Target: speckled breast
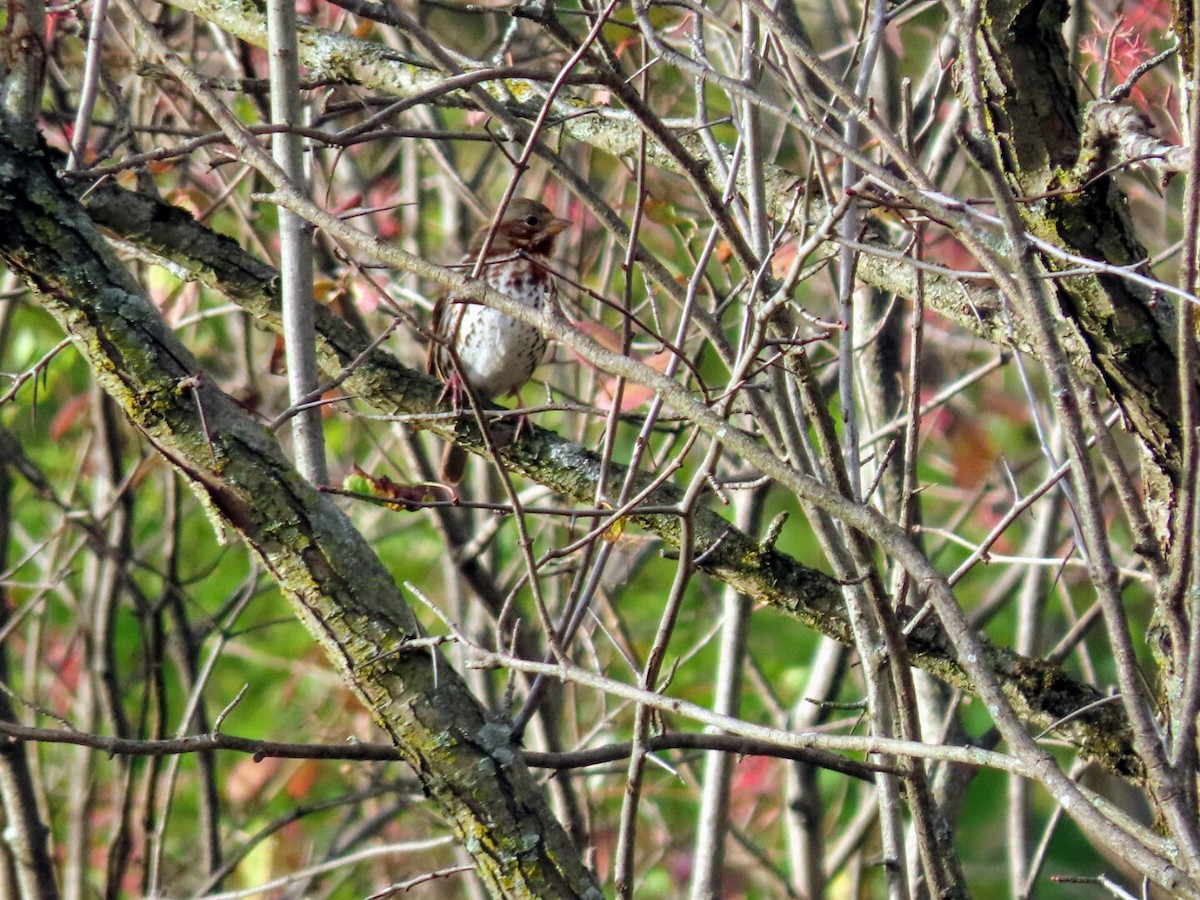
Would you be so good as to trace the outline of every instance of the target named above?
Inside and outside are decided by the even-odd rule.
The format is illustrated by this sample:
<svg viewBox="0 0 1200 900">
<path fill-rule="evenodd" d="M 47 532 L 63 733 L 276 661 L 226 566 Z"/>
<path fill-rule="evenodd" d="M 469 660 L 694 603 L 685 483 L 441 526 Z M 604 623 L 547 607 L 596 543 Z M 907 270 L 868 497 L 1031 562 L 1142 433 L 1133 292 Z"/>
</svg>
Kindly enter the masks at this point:
<svg viewBox="0 0 1200 900">
<path fill-rule="evenodd" d="M 481 304 L 459 304 L 462 319 L 458 326 L 457 350 L 464 375 L 476 391 L 487 398 L 501 397 L 518 391 L 541 363 L 546 347 L 546 341 L 537 329 Z M 481 274 L 494 289 L 539 310 L 554 296 L 556 286 L 544 267 L 529 259 L 503 259 L 487 265 Z"/>
</svg>

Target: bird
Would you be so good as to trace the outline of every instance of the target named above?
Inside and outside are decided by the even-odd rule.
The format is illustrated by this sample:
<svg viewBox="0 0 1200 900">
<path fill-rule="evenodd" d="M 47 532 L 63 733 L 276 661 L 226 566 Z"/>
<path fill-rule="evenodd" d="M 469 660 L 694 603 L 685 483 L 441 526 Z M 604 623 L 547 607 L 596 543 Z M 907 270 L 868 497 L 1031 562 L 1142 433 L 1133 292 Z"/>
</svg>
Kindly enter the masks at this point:
<svg viewBox="0 0 1200 900">
<path fill-rule="evenodd" d="M 463 378 L 481 400 L 488 401 L 517 393 L 539 366 L 546 349 L 546 340 L 537 328 L 452 291 L 439 298 L 433 310 L 432 331 L 436 338 L 429 346 L 426 370 L 446 383 L 445 393 L 452 397 L 459 409 Z M 537 310 L 555 301 L 557 289 L 550 263 L 556 237 L 572 224 L 569 220 L 555 216 L 542 202 L 528 198 L 512 199 L 496 227 L 483 227 L 475 235 L 460 265 L 472 267 L 487 244 L 480 276 L 493 289 Z M 440 475 L 441 481 L 454 486 L 462 481 L 468 457 L 466 451 L 451 442 L 444 451 Z"/>
</svg>

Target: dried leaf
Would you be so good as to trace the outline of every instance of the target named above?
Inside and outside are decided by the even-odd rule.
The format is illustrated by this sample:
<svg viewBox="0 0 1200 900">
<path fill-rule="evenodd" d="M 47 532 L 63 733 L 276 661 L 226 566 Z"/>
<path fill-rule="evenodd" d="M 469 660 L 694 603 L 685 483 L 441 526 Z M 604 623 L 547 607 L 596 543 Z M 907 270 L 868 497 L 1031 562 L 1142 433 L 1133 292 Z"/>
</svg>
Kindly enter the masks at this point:
<svg viewBox="0 0 1200 900">
<path fill-rule="evenodd" d="M 426 504 L 440 500 L 452 499 L 456 496 L 453 491 L 443 485 L 425 482 L 413 484 L 395 482 L 387 476 L 373 476 L 355 464 L 343 482 L 343 489 L 356 493 L 365 494 L 390 501 L 387 506 L 396 511 L 411 511 L 422 508 Z"/>
</svg>

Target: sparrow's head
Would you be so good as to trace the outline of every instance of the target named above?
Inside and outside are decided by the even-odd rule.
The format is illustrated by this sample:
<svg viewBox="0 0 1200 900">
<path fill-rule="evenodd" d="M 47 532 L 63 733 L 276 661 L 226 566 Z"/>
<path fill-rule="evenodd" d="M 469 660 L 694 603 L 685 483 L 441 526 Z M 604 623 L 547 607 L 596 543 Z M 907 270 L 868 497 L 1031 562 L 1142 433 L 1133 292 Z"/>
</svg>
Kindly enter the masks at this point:
<svg viewBox="0 0 1200 900">
<path fill-rule="evenodd" d="M 554 238 L 571 224 L 569 220 L 558 218 L 541 202 L 526 198 L 515 198 L 509 204 L 500 222 L 497 226 L 490 245 L 490 253 L 508 253 L 522 251 L 537 255 L 548 256 L 552 254 Z M 477 253 L 482 246 L 489 229 L 484 227 L 476 236 L 472 244 L 472 251 Z"/>
</svg>

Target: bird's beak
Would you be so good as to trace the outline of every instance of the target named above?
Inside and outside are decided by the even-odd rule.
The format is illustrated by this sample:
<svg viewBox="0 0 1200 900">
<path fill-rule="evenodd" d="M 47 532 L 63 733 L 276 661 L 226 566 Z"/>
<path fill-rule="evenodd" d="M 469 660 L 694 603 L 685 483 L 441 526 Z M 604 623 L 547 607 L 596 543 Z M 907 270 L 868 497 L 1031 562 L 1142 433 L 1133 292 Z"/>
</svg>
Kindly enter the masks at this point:
<svg viewBox="0 0 1200 900">
<path fill-rule="evenodd" d="M 553 236 L 557 235 L 565 230 L 573 224 L 570 220 L 555 217 L 546 225 L 544 230 L 548 235 Z"/>
</svg>

